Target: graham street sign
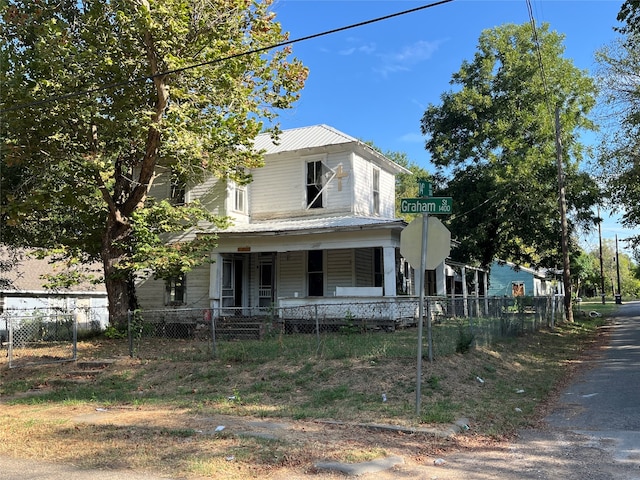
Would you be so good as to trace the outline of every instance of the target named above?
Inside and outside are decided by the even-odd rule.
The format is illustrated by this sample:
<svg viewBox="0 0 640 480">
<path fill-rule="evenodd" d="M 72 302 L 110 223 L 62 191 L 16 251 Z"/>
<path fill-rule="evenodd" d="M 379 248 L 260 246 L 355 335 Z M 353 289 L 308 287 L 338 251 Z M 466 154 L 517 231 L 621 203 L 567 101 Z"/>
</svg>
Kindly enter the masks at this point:
<svg viewBox="0 0 640 480">
<path fill-rule="evenodd" d="M 401 199 L 400 212 L 402 213 L 446 215 L 452 213 L 452 197 L 434 197 L 432 198 L 411 198 Z"/>
</svg>

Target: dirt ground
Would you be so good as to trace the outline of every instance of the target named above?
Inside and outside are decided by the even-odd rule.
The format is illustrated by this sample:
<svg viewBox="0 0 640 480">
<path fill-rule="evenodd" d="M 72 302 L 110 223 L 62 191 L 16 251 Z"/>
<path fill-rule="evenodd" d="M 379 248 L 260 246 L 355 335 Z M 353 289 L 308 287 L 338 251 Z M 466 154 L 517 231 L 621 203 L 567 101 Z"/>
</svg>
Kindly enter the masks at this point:
<svg viewBox="0 0 640 480">
<path fill-rule="evenodd" d="M 387 480 L 396 479 L 441 479 L 445 480 L 490 479 L 547 479 L 584 480 L 625 479 L 640 478 L 638 464 L 613 461 L 607 439 L 597 440 L 586 435 L 540 428 L 520 432 L 516 438 L 508 442 L 495 442 L 471 433 L 462 433 L 447 439 L 438 439 L 424 434 L 319 422 L 295 421 L 279 422 L 221 415 L 212 417 L 194 416 L 185 412 L 147 409 L 98 409 L 59 407 L 39 410 L 38 414 L 41 419 L 69 420 L 78 424 L 89 423 L 95 425 L 106 424 L 131 428 L 192 428 L 202 435 L 217 435 L 221 430 L 230 434 L 285 439 L 291 443 L 305 443 L 309 452 L 317 452 L 317 457 L 331 457 L 333 451 L 358 446 L 363 449 L 384 450 L 388 456 L 400 457 L 402 462 L 387 470 L 362 474 L 358 478 Z M 339 471 L 325 470 L 310 466 L 308 460 L 298 461 L 292 459 L 287 466 L 268 472 L 262 471 L 253 478 L 266 478 L 276 480 L 317 480 L 344 479 L 346 475 Z M 12 406 L 3 406 L 4 414 L 11 414 Z"/>
<path fill-rule="evenodd" d="M 378 453 L 380 457 L 397 457 L 399 463 L 384 470 L 362 474 L 359 478 L 387 480 L 396 479 L 422 479 L 465 480 L 502 479 L 625 480 L 640 479 L 640 463 L 635 459 L 626 462 L 614 458 L 612 440 L 606 437 L 551 429 L 545 422 L 546 415 L 553 410 L 561 391 L 573 378 L 568 374 L 564 382 L 539 412 L 535 428 L 519 431 L 514 437 L 501 440 L 475 434 L 473 428 L 451 435 L 451 429 L 443 427 L 437 434 L 402 428 L 383 427 L 379 428 L 352 423 L 269 419 L 227 415 L 199 415 L 187 410 L 170 410 L 147 405 L 112 406 L 99 407 L 89 404 L 60 403 L 53 405 L 1 404 L 1 414 L 6 418 L 22 419 L 31 418 L 46 422 L 75 425 L 78 430 L 88 426 L 113 426 L 130 433 L 131 438 L 140 430 L 191 430 L 197 432 L 196 438 L 187 436 L 182 440 L 185 448 L 199 436 L 211 438 L 228 436 L 228 439 L 242 437 L 284 440 L 288 448 L 304 451 L 307 457 L 301 458 L 282 452 L 284 458 L 271 467 L 260 465 L 250 473 L 250 477 L 278 480 L 320 480 L 345 479 L 345 472 L 317 468 L 317 459 L 341 458 L 340 452 L 351 450 Z M 567 369 L 575 375 L 591 365 L 589 360 L 597 357 L 608 336 L 603 334 L 584 360 Z M 246 468 L 238 464 L 236 472 L 233 455 L 228 455 L 224 478 L 247 478 Z M 116 458 L 101 469 L 128 468 Z M 49 461 L 44 450 L 36 458 Z M 200 478 L 212 478 L 209 474 Z"/>
</svg>

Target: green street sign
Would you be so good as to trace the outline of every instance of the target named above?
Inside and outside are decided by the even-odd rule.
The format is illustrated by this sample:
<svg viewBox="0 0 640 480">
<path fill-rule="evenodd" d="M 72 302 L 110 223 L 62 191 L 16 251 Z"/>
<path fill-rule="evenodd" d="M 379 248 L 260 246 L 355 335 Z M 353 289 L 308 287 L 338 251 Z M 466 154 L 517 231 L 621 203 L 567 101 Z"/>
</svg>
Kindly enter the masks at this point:
<svg viewBox="0 0 640 480">
<path fill-rule="evenodd" d="M 400 209 L 401 213 L 446 215 L 452 213 L 452 197 L 434 197 L 432 198 L 411 198 L 401 199 Z"/>
<path fill-rule="evenodd" d="M 418 182 L 418 196 L 422 198 L 427 197 L 431 197 L 433 196 L 432 183 L 425 180 L 419 179 Z"/>
</svg>

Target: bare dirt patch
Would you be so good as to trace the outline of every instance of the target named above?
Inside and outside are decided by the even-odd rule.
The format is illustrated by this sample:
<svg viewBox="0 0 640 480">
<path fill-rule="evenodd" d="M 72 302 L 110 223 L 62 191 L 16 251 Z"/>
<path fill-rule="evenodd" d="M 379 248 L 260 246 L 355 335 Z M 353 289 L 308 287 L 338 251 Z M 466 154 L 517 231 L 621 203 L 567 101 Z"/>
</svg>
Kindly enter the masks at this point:
<svg viewBox="0 0 640 480">
<path fill-rule="evenodd" d="M 454 465 L 464 465 L 469 456 L 508 464 L 514 460 L 513 440 L 520 429 L 539 425 L 549 406 L 549 393 L 563 386 L 577 369 L 588 366 L 596 337 L 577 337 L 569 332 L 544 332 L 491 348 L 440 358 L 423 366 L 423 417 L 415 417 L 415 377 L 412 363 L 402 359 L 364 358 L 345 360 L 310 359 L 302 365 L 276 361 L 248 367 L 241 362 L 198 362 L 130 359 L 122 353 L 122 344 L 106 341 L 87 343 L 81 354 L 82 359 L 112 358 L 116 362 L 97 372 L 82 371 L 74 364 L 45 365 L 26 369 L 2 370 L 0 428 L 3 432 L 0 455 L 77 464 L 85 468 L 125 468 L 187 478 L 212 477 L 239 478 L 344 478 L 343 474 L 318 470 L 314 463 L 321 460 L 355 463 L 393 455 L 403 457 L 404 463 L 374 478 L 470 478 L 471 463 L 458 473 Z M 467 417 L 470 429 L 455 436 L 420 433 L 417 428 L 440 428 L 445 434 L 454 420 Z M 359 425 L 368 423 L 400 425 L 405 430 L 380 430 Z M 448 461 L 442 468 L 433 465 L 439 457 Z"/>
</svg>

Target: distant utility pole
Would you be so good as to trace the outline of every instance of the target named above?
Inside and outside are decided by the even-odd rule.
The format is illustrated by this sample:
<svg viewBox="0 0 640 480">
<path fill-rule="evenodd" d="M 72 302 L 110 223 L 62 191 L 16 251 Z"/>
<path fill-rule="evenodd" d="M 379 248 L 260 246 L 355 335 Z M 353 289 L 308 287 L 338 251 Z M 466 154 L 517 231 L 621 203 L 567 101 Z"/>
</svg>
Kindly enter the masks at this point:
<svg viewBox="0 0 640 480">
<path fill-rule="evenodd" d="M 600 216 L 600 207 L 598 207 L 598 221 L 599 243 L 599 252 L 600 270 L 601 290 L 602 304 L 605 304 L 605 299 L 606 295 L 605 290 L 605 281 L 603 263 L 602 235 L 601 230 L 601 226 L 602 220 Z"/>
<path fill-rule="evenodd" d="M 621 303 L 621 287 L 620 268 L 619 257 L 618 242 L 618 238 L 617 233 L 615 237 L 616 245 L 616 250 L 615 255 L 617 275 L 617 286 L 618 290 L 617 292 L 616 303 Z"/>
<path fill-rule="evenodd" d="M 561 218 L 562 238 L 563 270 L 564 292 L 564 304 L 566 316 L 568 322 L 573 322 L 572 299 L 572 289 L 570 273 L 570 266 L 568 234 L 567 213 L 562 156 L 563 156 L 560 129 L 559 109 L 556 105 L 555 114 L 555 131 L 559 196 L 559 206 Z"/>
</svg>

